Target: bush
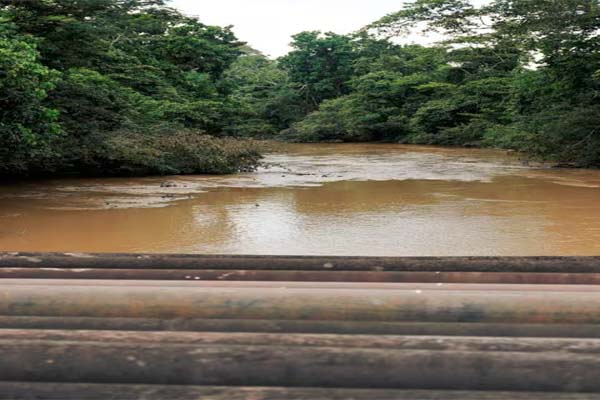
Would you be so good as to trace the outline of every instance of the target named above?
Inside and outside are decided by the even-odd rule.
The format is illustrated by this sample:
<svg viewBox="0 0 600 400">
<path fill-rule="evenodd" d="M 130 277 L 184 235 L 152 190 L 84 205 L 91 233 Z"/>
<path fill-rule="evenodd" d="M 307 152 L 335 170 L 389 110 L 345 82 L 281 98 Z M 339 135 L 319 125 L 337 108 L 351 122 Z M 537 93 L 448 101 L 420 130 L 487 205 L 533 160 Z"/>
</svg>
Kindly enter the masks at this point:
<svg viewBox="0 0 600 400">
<path fill-rule="evenodd" d="M 558 165 L 577 167 L 600 167 L 600 105 L 589 105 L 570 109 L 565 106 L 553 107 L 518 121 L 515 125 L 523 131 L 528 132 L 528 139 L 524 147 L 525 151 L 540 159 L 556 161 Z"/>
<path fill-rule="evenodd" d="M 290 141 L 313 142 L 324 141 L 335 142 L 356 142 L 373 140 L 372 133 L 368 127 L 373 124 L 372 119 L 378 118 L 378 115 L 372 114 L 364 108 L 357 96 L 344 96 L 336 99 L 324 101 L 319 110 L 310 114 L 304 119 L 282 133 L 283 138 Z"/>
<path fill-rule="evenodd" d="M 214 137 L 195 132 L 181 131 L 176 133 L 153 135 L 120 132 L 109 137 L 98 137 L 94 140 L 101 145 L 86 156 L 80 156 L 78 160 L 85 160 L 86 165 L 76 165 L 74 169 L 79 172 L 86 171 L 90 174 L 113 175 L 148 175 L 152 174 L 165 175 L 188 174 L 226 174 L 251 171 L 257 167 L 261 158 L 259 145 L 254 141 Z M 84 146 L 89 149 L 94 147 Z"/>
</svg>

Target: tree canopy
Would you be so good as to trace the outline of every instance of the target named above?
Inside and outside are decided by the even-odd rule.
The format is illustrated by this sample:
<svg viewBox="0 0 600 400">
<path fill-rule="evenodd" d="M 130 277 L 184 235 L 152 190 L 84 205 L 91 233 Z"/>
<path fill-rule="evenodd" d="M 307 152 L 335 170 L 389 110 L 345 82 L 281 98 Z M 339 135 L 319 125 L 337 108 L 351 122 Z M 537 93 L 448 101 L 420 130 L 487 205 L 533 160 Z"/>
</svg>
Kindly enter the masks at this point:
<svg viewBox="0 0 600 400">
<path fill-rule="evenodd" d="M 113 174 L 228 172 L 255 167 L 259 156 L 254 144 L 224 138 L 272 138 L 297 141 L 380 141 L 514 149 L 567 166 L 600 167 L 600 5 L 598 0 L 494 0 L 480 8 L 465 0 L 412 0 L 399 11 L 349 35 L 308 31 L 293 36 L 290 54 L 272 61 L 236 38 L 231 27 L 208 26 L 173 9 L 165 0 L 0 0 L 0 175 Z M 416 30 L 441 32 L 445 40 L 431 46 L 401 45 L 403 35 Z"/>
<path fill-rule="evenodd" d="M 0 43 L 0 86 L 4 92 L 0 124 L 5 153 L 0 153 L 0 172 L 12 174 L 16 163 L 24 174 L 75 173 L 177 173 L 185 171 L 158 157 L 149 157 L 150 153 L 164 153 L 167 141 L 179 142 L 188 133 L 221 135 L 227 118 L 233 111 L 227 87 L 221 83 L 224 72 L 240 57 L 242 45 L 228 27 L 207 26 L 168 7 L 160 0 L 0 0 L 2 24 Z M 196 172 L 218 172 L 219 168 L 209 169 L 202 167 Z M 207 144 L 201 141 L 191 141 L 190 146 Z M 253 155 L 256 149 L 247 149 Z"/>
<path fill-rule="evenodd" d="M 417 0 L 406 4 L 399 12 L 388 15 L 363 30 L 381 38 L 395 39 L 417 29 L 442 32 L 446 38 L 442 43 L 429 47 L 391 45 L 387 48 L 378 47 L 376 57 L 355 61 L 353 75 L 348 81 L 349 93 L 324 102 L 319 109 L 294 125 L 288 132 L 296 140 L 397 140 L 414 143 L 513 148 L 543 159 L 555 160 L 564 165 L 579 166 L 600 166 L 600 100 L 600 3 L 596 0 L 495 0 L 485 7 L 476 8 L 467 0 Z"/>
</svg>

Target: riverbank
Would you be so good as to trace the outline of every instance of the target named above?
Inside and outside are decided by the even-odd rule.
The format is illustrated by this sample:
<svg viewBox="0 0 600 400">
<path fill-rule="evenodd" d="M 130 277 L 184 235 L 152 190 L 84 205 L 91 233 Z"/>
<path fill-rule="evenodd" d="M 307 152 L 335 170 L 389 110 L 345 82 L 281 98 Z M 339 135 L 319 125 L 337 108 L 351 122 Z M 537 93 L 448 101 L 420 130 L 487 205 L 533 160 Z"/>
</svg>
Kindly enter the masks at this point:
<svg viewBox="0 0 600 400">
<path fill-rule="evenodd" d="M 569 169 L 591 169 L 565 163 L 546 161 L 531 158 L 528 154 L 510 149 L 472 146 L 446 146 L 425 143 L 417 144 L 386 141 L 347 142 L 335 140 L 313 142 L 267 139 L 260 140 L 228 137 L 217 137 L 184 131 L 164 135 L 121 135 L 105 140 L 104 144 L 86 150 L 86 154 L 77 159 L 55 161 L 41 158 L 37 170 L 29 170 L 27 174 L 23 174 L 17 169 L 6 169 L 0 175 L 0 179 L 6 183 L 35 179 L 87 178 L 166 177 L 194 175 L 228 175 L 255 171 L 260 167 L 268 168 L 275 167 L 287 171 L 295 166 L 277 165 L 262 162 L 264 154 L 286 153 L 289 149 L 300 147 L 329 149 L 333 146 L 349 146 L 376 148 L 387 146 L 404 146 L 418 152 L 463 153 L 467 154 L 472 151 L 487 154 L 503 155 L 516 165 L 534 168 Z"/>
<path fill-rule="evenodd" d="M 215 137 L 186 131 L 179 131 L 174 133 L 153 135 L 126 134 L 97 138 L 89 142 L 69 146 L 65 143 L 58 147 L 77 149 L 69 155 L 55 153 L 40 155 L 34 166 L 30 162 L 27 168 L 20 168 L 18 161 L 4 163 L 0 168 L 0 178 L 5 181 L 14 181 L 31 178 L 44 179 L 66 177 L 128 177 L 203 174 L 229 174 L 254 171 L 259 165 L 264 147 L 260 142 L 253 140 Z"/>
</svg>

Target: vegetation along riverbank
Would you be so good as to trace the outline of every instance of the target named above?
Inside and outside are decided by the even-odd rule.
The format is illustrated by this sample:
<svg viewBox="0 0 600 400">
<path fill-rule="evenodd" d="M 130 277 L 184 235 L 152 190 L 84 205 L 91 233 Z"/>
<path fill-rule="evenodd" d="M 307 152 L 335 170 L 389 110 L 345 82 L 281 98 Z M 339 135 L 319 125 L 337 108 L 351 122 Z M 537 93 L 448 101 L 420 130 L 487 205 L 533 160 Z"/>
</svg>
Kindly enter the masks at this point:
<svg viewBox="0 0 600 400">
<path fill-rule="evenodd" d="M 375 141 L 514 149 L 563 166 L 600 167 L 600 6 L 597 0 L 494 0 L 479 8 L 464 0 L 416 0 L 405 4 L 401 10 L 349 35 L 305 31 L 293 37 L 292 52 L 274 61 L 237 40 L 230 27 L 208 26 L 175 10 L 162 0 L 0 0 L 0 176 L 193 174 L 198 173 L 230 173 L 255 168 L 260 158 L 260 148 L 252 139 L 273 138 L 292 141 Z M 402 44 L 405 32 L 424 29 L 441 33 L 444 40 L 428 46 Z"/>
</svg>

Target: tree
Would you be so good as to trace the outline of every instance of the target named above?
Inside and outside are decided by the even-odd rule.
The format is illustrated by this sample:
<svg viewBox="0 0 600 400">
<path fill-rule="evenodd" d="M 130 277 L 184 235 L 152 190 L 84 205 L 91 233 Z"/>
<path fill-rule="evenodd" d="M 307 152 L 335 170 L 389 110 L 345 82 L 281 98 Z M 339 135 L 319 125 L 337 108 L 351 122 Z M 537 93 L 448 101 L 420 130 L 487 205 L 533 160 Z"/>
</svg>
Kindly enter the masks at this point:
<svg viewBox="0 0 600 400">
<path fill-rule="evenodd" d="M 61 131 L 57 122 L 58 112 L 47 105 L 46 99 L 48 94 L 55 86 L 58 77 L 57 73 L 40 64 L 35 44 L 28 38 L 16 35 L 10 27 L 5 26 L 0 29 L 0 97 L 0 175 L 17 174 L 40 165 L 43 159 L 51 155 L 51 145 Z"/>
<path fill-rule="evenodd" d="M 114 171 L 112 157 L 117 154 L 129 158 L 120 160 L 123 165 L 142 158 L 131 156 L 131 151 L 119 151 L 115 146 L 128 142 L 118 137 L 127 137 L 130 142 L 148 145 L 147 137 L 153 136 L 159 144 L 171 143 L 163 137 L 194 131 L 200 136 L 205 133 L 218 136 L 222 134 L 230 107 L 228 87 L 223 82 L 222 75 L 239 56 L 242 45 L 228 27 L 207 26 L 168 7 L 163 0 L 0 0 L 0 13 L 12 27 L 3 46 L 5 50 L 0 63 L 6 63 L 6 68 L 15 68 L 17 81 L 12 84 L 25 89 L 19 101 L 23 104 L 20 109 L 10 104 L 11 116 L 5 111 L 5 119 L 10 121 L 13 132 L 25 120 L 29 130 L 20 135 L 35 138 L 27 142 L 20 140 L 32 152 L 42 138 L 53 137 L 60 127 L 64 134 L 47 144 L 48 164 L 42 169 L 65 173 Z M 23 174 L 45 172 L 32 170 L 34 162 L 23 168 Z M 207 141 L 189 141 L 193 145 L 201 145 Z M 184 170 L 202 170 L 193 166 Z M 218 153 L 198 152 L 207 156 Z M 137 146 L 141 153 L 149 154 Z M 30 89 L 29 98 L 24 94 Z"/>
<path fill-rule="evenodd" d="M 285 135 L 296 140 L 308 140 L 312 141 L 325 140 L 358 141 L 383 140 L 391 141 L 406 140 L 412 129 L 411 120 L 419 106 L 432 97 L 424 94 L 426 85 L 443 79 L 445 75 L 445 53 L 443 49 L 414 46 L 401 46 L 388 43 L 384 46 L 377 42 L 377 47 L 386 49 L 374 53 L 365 51 L 355 64 L 355 75 L 349 84 L 351 90 L 350 94 L 323 103 L 318 111 L 311 114 L 304 120 L 294 125 Z M 428 90 L 433 92 L 433 85 Z"/>
<path fill-rule="evenodd" d="M 580 166 L 597 166 L 600 140 L 594 117 L 582 123 L 582 115 L 596 116 L 598 111 L 600 83 L 597 72 L 600 68 L 600 3 L 596 0 L 496 0 L 484 7 L 476 8 L 467 1 L 457 0 L 417 0 L 406 5 L 403 10 L 385 17 L 369 27 L 389 35 L 397 35 L 424 24 L 428 29 L 441 31 L 449 37 L 449 75 L 447 81 L 459 85 L 451 99 L 432 99 L 413 121 L 416 129 L 428 132 L 426 127 L 436 115 L 446 115 L 440 121 L 442 135 L 415 134 L 420 139 L 428 142 L 464 144 L 462 137 L 478 144 L 507 146 L 527 151 L 539 157 L 558 160 L 562 163 Z M 578 125 L 559 133 L 566 126 L 562 121 L 569 121 Z M 454 111 L 456 118 L 449 117 Z"/>
<path fill-rule="evenodd" d="M 293 36 L 292 51 L 280 59 L 280 64 L 289 74 L 291 81 L 295 83 L 298 89 L 304 96 L 304 107 L 307 112 L 314 111 L 323 100 L 334 98 L 349 93 L 349 81 L 353 74 L 353 64 L 357 57 L 350 37 L 329 32 L 324 34 L 317 31 L 306 31 Z"/>
<path fill-rule="evenodd" d="M 278 62 L 268 59 L 261 55 L 251 54 L 240 57 L 225 74 L 225 82 L 231 88 L 230 99 L 232 110 L 228 117 L 228 126 L 224 129 L 235 136 L 272 137 L 291 124 L 303 117 L 303 99 L 292 83 L 287 72 L 279 67 Z"/>
</svg>

